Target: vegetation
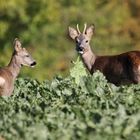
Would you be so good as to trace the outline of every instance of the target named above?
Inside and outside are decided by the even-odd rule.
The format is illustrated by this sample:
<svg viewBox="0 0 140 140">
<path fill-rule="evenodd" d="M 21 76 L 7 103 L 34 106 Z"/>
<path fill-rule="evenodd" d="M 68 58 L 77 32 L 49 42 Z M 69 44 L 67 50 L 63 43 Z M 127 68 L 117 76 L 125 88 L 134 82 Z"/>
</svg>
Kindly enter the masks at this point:
<svg viewBox="0 0 140 140">
<path fill-rule="evenodd" d="M 47 80 L 41 83 L 36 80 L 28 79 L 23 79 L 21 78 L 16 81 L 16 86 L 15 91 L 12 97 L 0 97 L 0 117 L 1 115 L 0 124 L 0 133 L 2 137 L 6 138 L 6 140 L 65 140 L 78 140 L 76 139 L 85 140 L 103 140 L 101 139 L 108 140 L 133 140 L 131 139 L 139 140 L 140 135 L 139 130 L 140 132 L 140 95 L 139 93 L 140 89 L 140 85 L 134 85 L 117 87 L 112 84 L 107 83 L 106 79 L 104 77 L 100 72 L 96 72 L 93 76 L 89 75 L 85 75 L 85 70 L 80 68 L 82 68 L 82 63 L 77 60 L 74 67 L 71 69 L 70 74 L 67 78 L 63 78 L 59 76 L 53 79 L 52 82 L 47 81 Z"/>
<path fill-rule="evenodd" d="M 60 73 L 64 75 L 64 74 L 68 74 L 68 70 L 70 66 L 70 62 L 73 57 L 74 59 L 74 45 L 67 38 L 67 30 L 69 25 L 74 26 L 79 23 L 81 29 L 83 28 L 83 24 L 86 22 L 90 24 L 94 23 L 96 27 L 96 34 L 91 42 L 93 47 L 94 51 L 99 54 L 114 54 L 129 50 L 139 49 L 140 43 L 140 24 L 139 26 L 140 20 L 139 16 L 140 14 L 140 1 L 138 0 L 133 1 L 131 0 L 120 1 L 120 0 L 111 1 L 105 0 L 75 0 L 26 0 L 22 1 L 16 0 L 0 0 L 0 52 L 1 50 L 0 59 L 0 65 L 2 66 L 7 64 L 10 58 L 11 53 L 12 49 L 11 45 L 15 37 L 19 37 L 23 42 L 23 46 L 28 47 L 38 62 L 38 66 L 33 70 L 27 69 L 25 68 L 22 73 L 24 75 L 36 78 L 40 80 L 44 80 L 47 78 L 51 78 L 55 75 Z"/>
<path fill-rule="evenodd" d="M 108 83 L 104 76 L 98 71 L 92 76 L 86 73 L 81 62 L 78 60 L 74 63 L 74 67 L 68 72 L 71 65 L 71 61 L 75 55 L 74 44 L 72 44 L 68 38 L 67 33 L 68 26 L 74 26 L 78 23 L 82 29 L 85 22 L 89 24 L 95 23 L 96 28 L 96 32 L 91 43 L 94 51 L 99 54 L 115 54 L 125 51 L 139 49 L 140 43 L 140 0 L 123 0 L 125 1 L 116 0 L 112 1 L 104 0 L 40 0 L 25 0 L 21 1 L 17 0 L 0 0 L 0 58 L 0 65 L 2 66 L 7 64 L 12 53 L 12 42 L 15 37 L 19 37 L 23 42 L 23 46 L 27 47 L 38 63 L 37 67 L 31 70 L 23 67 L 22 76 L 29 76 L 35 79 L 23 78 L 17 79 L 13 96 L 9 97 L 0 97 L 0 136 L 4 137 L 7 140 L 74 140 L 78 139 L 83 140 L 102 140 L 133 140 L 131 139 L 139 140 L 140 136 L 140 93 L 139 95 L 140 85 L 133 85 L 116 87 L 112 84 Z M 57 76 L 50 81 L 45 79 L 50 79 L 55 75 L 60 73 L 66 77 Z"/>
</svg>

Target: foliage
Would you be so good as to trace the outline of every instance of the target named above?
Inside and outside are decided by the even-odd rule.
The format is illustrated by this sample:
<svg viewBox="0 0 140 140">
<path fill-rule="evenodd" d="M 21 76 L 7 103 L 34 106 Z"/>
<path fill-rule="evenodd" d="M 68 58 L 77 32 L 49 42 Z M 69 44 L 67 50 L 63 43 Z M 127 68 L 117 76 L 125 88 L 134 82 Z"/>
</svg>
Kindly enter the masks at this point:
<svg viewBox="0 0 140 140">
<path fill-rule="evenodd" d="M 83 140 L 102 140 L 102 139 L 107 140 L 111 139 L 112 140 L 133 140 L 131 139 L 139 140 L 140 134 L 140 95 L 139 93 L 140 89 L 140 85 L 134 85 L 117 87 L 112 84 L 108 83 L 104 76 L 100 72 L 96 72 L 93 76 L 89 75 L 80 77 L 79 84 L 76 84 L 72 77 L 63 78 L 59 76 L 53 79 L 51 82 L 47 80 L 41 83 L 36 80 L 26 78 L 26 79 L 19 78 L 16 82 L 15 86 L 15 90 L 13 96 L 9 97 L 0 97 L 0 117 L 1 115 L 0 124 L 0 134 L 8 140 L 57 140 L 74 140 L 78 139 Z M 77 71 L 78 66 L 75 65 Z M 79 65 L 79 66 L 81 70 L 81 66 Z"/>
<path fill-rule="evenodd" d="M 112 1 L 102 0 L 58 0 L 25 0 L 21 1 L 17 0 L 0 0 L 0 42 L 1 46 L 0 48 L 1 52 L 0 57 L 0 65 L 6 65 L 10 59 L 12 48 L 12 42 L 15 37 L 19 37 L 22 41 L 24 46 L 28 48 L 38 63 L 36 70 L 24 69 L 22 75 L 38 78 L 40 80 L 45 80 L 47 76 L 47 78 L 51 78 L 57 73 L 65 74 L 68 73 L 68 69 L 70 64 L 70 60 L 74 57 L 74 45 L 67 38 L 67 32 L 68 26 L 76 27 L 77 22 L 80 26 L 81 31 L 84 23 L 87 22 L 88 25 L 94 23 L 96 28 L 96 33 L 93 38 L 91 43 L 94 48 L 94 51 L 99 54 L 114 54 L 130 50 L 139 49 L 140 43 L 140 34 L 139 36 L 140 28 L 139 22 L 140 8 L 140 4 L 139 0 L 131 1 L 133 0 L 127 0 L 123 1 L 117 0 Z"/>
<path fill-rule="evenodd" d="M 74 67 L 70 70 L 70 75 L 73 79 L 74 78 L 76 84 L 78 85 L 80 82 L 81 77 L 88 75 L 87 74 L 84 66 L 83 65 L 82 61 L 81 63 L 79 56 L 77 60 L 75 61 L 77 62 L 72 62 L 74 63 Z"/>
</svg>

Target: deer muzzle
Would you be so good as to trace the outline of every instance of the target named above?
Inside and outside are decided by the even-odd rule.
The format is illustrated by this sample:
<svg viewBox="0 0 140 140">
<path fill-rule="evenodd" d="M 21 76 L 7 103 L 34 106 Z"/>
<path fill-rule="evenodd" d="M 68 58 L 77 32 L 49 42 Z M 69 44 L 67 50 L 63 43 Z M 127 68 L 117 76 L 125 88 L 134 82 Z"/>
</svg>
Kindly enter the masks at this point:
<svg viewBox="0 0 140 140">
<path fill-rule="evenodd" d="M 76 49 L 78 53 L 83 54 L 84 52 L 84 48 L 82 47 L 77 46 Z"/>
<path fill-rule="evenodd" d="M 35 60 L 34 62 L 29 65 L 32 67 L 33 67 L 37 64 Z"/>
</svg>

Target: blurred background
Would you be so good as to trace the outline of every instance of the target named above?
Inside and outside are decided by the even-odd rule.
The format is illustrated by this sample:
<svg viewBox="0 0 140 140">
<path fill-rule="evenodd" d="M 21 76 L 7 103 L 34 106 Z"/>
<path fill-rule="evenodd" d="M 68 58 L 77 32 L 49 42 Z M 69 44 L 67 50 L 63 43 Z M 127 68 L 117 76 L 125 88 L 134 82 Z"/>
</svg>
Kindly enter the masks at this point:
<svg viewBox="0 0 140 140">
<path fill-rule="evenodd" d="M 22 42 L 24 47 L 26 47 L 38 63 L 36 67 L 32 69 L 24 67 L 22 70 L 21 75 L 27 77 L 37 78 L 41 81 L 46 79 L 50 79 L 54 76 L 60 74 L 65 76 L 69 73 L 69 69 L 71 66 L 71 60 L 75 60 L 77 56 L 75 49 L 75 43 L 70 40 L 68 36 L 68 26 L 76 27 L 77 22 L 80 26 L 81 31 L 82 30 L 85 22 L 89 25 L 94 23 L 96 28 L 94 37 L 91 42 L 92 49 L 99 55 L 109 55 L 121 53 L 126 51 L 135 50 L 140 50 L 140 0 L 75 0 L 9 0 L 0 0 L 0 67 L 8 64 L 10 60 L 13 48 L 12 49 L 12 44 L 15 37 L 19 37 Z"/>
</svg>

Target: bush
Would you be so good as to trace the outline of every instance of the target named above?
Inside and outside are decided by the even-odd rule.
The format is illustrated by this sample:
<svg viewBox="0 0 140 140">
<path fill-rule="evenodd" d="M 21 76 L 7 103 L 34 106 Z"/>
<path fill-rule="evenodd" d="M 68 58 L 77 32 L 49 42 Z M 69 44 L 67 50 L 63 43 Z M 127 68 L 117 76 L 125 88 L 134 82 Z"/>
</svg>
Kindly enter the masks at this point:
<svg viewBox="0 0 140 140">
<path fill-rule="evenodd" d="M 27 79 L 20 78 L 16 81 L 14 94 L 10 97 L 0 97 L 0 117 L 1 115 L 0 124 L 0 134 L 8 140 L 52 140 L 77 140 L 75 139 L 87 140 L 85 139 L 92 140 L 94 137 L 94 140 L 106 140 L 111 139 L 115 140 L 122 139 L 130 140 L 133 139 L 138 140 L 140 136 L 140 107 L 140 95 L 139 93 L 140 89 L 140 85 L 134 85 L 117 87 L 112 84 L 108 83 L 104 76 L 100 72 L 96 72 L 92 76 L 79 73 L 80 77 L 78 83 L 75 83 L 77 74 L 64 78 L 59 76 L 53 79 L 51 82 L 47 80 L 41 83 L 36 80 L 25 78 Z M 72 69 L 77 70 L 78 68 L 77 66 L 78 64 L 81 70 L 81 63 L 77 61 L 76 66 Z"/>
</svg>

